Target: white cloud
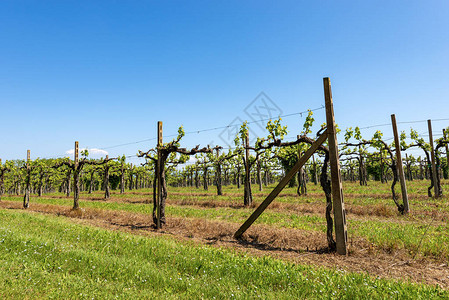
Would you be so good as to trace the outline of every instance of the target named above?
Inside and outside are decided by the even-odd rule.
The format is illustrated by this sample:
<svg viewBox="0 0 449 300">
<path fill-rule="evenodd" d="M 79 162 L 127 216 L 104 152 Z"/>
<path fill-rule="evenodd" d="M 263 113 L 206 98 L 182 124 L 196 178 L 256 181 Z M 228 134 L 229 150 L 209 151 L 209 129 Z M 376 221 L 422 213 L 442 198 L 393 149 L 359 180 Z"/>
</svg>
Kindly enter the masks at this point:
<svg viewBox="0 0 449 300">
<path fill-rule="evenodd" d="M 86 148 L 81 148 L 83 149 L 79 149 L 79 153 L 87 149 L 89 153 L 89 156 L 104 156 L 108 155 L 108 152 L 104 150 L 95 148 L 90 148 L 92 149 Z M 74 149 L 71 149 L 64 152 L 68 155 L 74 155 Z"/>
</svg>

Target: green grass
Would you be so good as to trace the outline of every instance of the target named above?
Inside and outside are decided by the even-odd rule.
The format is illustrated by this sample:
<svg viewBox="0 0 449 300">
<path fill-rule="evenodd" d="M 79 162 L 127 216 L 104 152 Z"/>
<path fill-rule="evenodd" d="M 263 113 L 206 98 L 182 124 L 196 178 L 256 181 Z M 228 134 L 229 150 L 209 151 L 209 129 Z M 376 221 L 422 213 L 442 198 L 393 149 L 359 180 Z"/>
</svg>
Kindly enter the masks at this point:
<svg viewBox="0 0 449 300">
<path fill-rule="evenodd" d="M 291 264 L 267 257 L 259 258 L 244 255 L 233 251 L 179 242 L 169 237 L 143 237 L 76 224 L 63 217 L 46 216 L 22 211 L 0 210 L 0 296 L 4 299 L 30 298 L 99 299 L 146 299 L 155 297 L 185 299 L 212 298 L 223 299 L 235 298 L 296 299 L 302 298 L 341 299 L 404 298 L 414 299 L 447 298 L 449 293 L 435 287 L 371 278 L 367 275 Z"/>
<path fill-rule="evenodd" d="M 416 253 L 425 256 L 430 256 L 442 261 L 449 260 L 449 248 L 440 245 L 449 245 L 449 223 L 434 222 L 427 228 L 431 220 L 424 220 L 417 218 L 400 216 L 392 218 L 385 218 L 375 219 L 352 216 L 347 218 L 349 238 L 363 238 L 381 248 L 390 250 L 399 249 L 406 249 L 412 256 Z M 280 228 L 289 228 L 325 232 L 327 227 L 324 215 L 308 214 L 299 214 L 295 212 L 281 212 L 267 209 L 255 223 L 268 225 Z M 228 207 L 210 208 L 201 208 L 189 206 L 167 205 L 166 210 L 166 216 L 189 218 L 199 218 L 211 220 L 222 220 L 241 224 L 247 219 L 254 209 L 241 208 L 237 209 Z M 151 214 L 152 205 L 143 204 L 81 200 L 81 207 L 111 210 L 116 210 L 137 213 Z M 32 198 L 31 203 L 54 204 L 71 207 L 73 203 L 72 198 Z M 5 200 L 22 201 L 19 197 L 4 197 Z"/>
</svg>

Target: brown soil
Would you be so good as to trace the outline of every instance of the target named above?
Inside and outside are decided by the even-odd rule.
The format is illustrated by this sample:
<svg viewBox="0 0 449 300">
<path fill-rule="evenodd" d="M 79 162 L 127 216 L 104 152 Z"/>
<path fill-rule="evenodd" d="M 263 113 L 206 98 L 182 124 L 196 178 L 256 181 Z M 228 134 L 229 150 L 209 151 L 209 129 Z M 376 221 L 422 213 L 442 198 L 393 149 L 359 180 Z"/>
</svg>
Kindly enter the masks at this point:
<svg viewBox="0 0 449 300">
<path fill-rule="evenodd" d="M 349 242 L 349 255 L 345 256 L 327 252 L 326 238 L 324 233 L 284 228 L 275 228 L 264 225 L 255 225 L 248 230 L 241 240 L 234 239 L 233 234 L 238 228 L 239 224 L 221 221 L 187 218 L 167 218 L 167 224 L 163 229 L 158 231 L 153 227 L 150 216 L 136 213 L 85 208 L 80 210 L 74 211 L 66 207 L 56 205 L 34 204 L 27 210 L 42 213 L 67 216 L 76 222 L 85 224 L 147 236 L 166 235 L 182 241 L 188 240 L 200 244 L 207 244 L 215 247 L 230 248 L 260 256 L 269 256 L 297 263 L 341 269 L 352 272 L 368 273 L 372 276 L 405 280 L 439 286 L 445 289 L 449 289 L 449 269 L 448 264 L 421 257 L 413 258 L 403 250 L 379 249 L 363 239 L 355 239 Z M 22 209 L 20 202 L 8 201 L 1 201 L 0 208 L 8 209 Z"/>
<path fill-rule="evenodd" d="M 390 218 L 400 215 L 394 206 L 389 206 L 382 203 L 366 205 L 347 204 L 345 206 L 348 216 L 353 215 L 363 217 L 386 217 Z M 319 201 L 309 203 L 296 203 L 274 202 L 270 204 L 270 209 L 281 212 L 293 212 L 303 214 L 314 214 L 325 215 L 325 205 Z M 196 200 L 195 198 L 179 199 L 169 196 L 166 203 L 170 205 L 191 206 L 202 208 L 215 208 L 219 207 L 238 208 L 245 208 L 241 201 L 203 200 Z M 422 218 L 426 219 L 431 218 L 436 221 L 446 222 L 449 218 L 449 213 L 440 211 L 413 210 L 410 215 L 418 218 Z M 80 200 L 126 203 L 148 203 L 151 199 L 111 197 L 106 200 L 102 197 L 88 196 L 82 196 Z M 51 195 L 45 195 L 45 198 L 58 199 L 66 199 L 67 197 Z M 262 201 L 254 201 L 250 208 L 256 208 Z"/>
</svg>

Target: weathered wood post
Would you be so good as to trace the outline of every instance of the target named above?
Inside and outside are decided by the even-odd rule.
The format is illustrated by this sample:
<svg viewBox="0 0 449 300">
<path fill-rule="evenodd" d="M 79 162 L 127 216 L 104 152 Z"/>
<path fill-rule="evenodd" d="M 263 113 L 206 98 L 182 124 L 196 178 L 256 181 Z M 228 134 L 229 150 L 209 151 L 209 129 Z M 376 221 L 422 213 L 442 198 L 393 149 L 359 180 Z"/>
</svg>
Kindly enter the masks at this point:
<svg viewBox="0 0 449 300">
<path fill-rule="evenodd" d="M 446 159 L 447 163 L 446 165 L 447 169 L 447 173 L 449 177 L 449 148 L 447 142 L 445 145 L 446 155 Z M 447 137 L 446 135 L 446 131 L 447 130 L 443 129 L 443 138 L 445 141 Z M 0 159 L 0 163 L 1 165 L 1 161 Z"/>
<path fill-rule="evenodd" d="M 161 229 L 161 206 L 162 186 L 162 182 L 161 184 L 162 176 L 162 168 L 164 167 L 161 162 L 161 153 L 160 149 L 162 146 L 163 140 L 162 121 L 158 121 L 158 125 L 157 132 L 158 136 L 157 141 L 157 154 L 158 158 L 157 163 L 157 191 L 156 206 L 157 220 L 156 225 L 157 229 Z"/>
<path fill-rule="evenodd" d="M 334 219 L 336 239 L 336 243 L 337 253 L 343 255 L 347 255 L 347 237 L 346 220 L 343 194 L 341 178 L 339 157 L 338 152 L 338 144 L 336 134 L 336 127 L 334 115 L 332 95 L 330 79 L 327 77 L 323 79 L 325 99 L 326 117 L 327 132 L 329 149 L 329 153 L 331 172 L 332 192 L 334 215 Z"/>
<path fill-rule="evenodd" d="M 79 207 L 79 181 L 78 183 L 79 177 L 78 171 L 79 159 L 79 142 L 77 141 L 75 141 L 74 154 L 74 184 L 73 188 L 74 192 L 74 205 L 73 209 L 78 209 Z"/>
<path fill-rule="evenodd" d="M 216 170 L 216 176 L 215 180 L 216 180 L 217 191 L 217 195 L 219 196 L 223 194 L 222 191 L 222 185 L 221 170 L 221 166 L 219 149 L 217 147 L 216 152 L 216 157 L 217 161 Z"/>
<path fill-rule="evenodd" d="M 401 190 L 403 200 L 404 210 L 404 214 L 408 214 L 409 212 L 409 206 L 407 190 L 404 171 L 403 169 L 403 165 L 401 155 L 401 148 L 399 138 L 396 121 L 395 114 L 392 114 L 391 117 L 393 132 L 394 136 L 394 140 L 396 152 L 396 162 L 398 175 L 400 180 Z"/>
<path fill-rule="evenodd" d="M 249 207 L 252 203 L 251 182 L 250 167 L 249 157 L 250 159 L 249 150 L 249 135 L 248 132 L 244 141 L 245 143 L 245 174 L 244 195 L 244 205 Z"/>
<path fill-rule="evenodd" d="M 294 177 L 298 171 L 300 167 L 302 167 L 311 156 L 324 142 L 328 137 L 326 129 L 310 147 L 303 155 L 287 174 L 283 175 L 283 177 L 276 187 L 275 187 L 265 199 L 242 225 L 236 232 L 234 235 L 235 238 L 240 238 L 242 235 L 254 222 L 264 211 L 268 206 L 279 194 L 283 189 Z"/>
<path fill-rule="evenodd" d="M 109 157 L 110 156 L 106 155 L 106 160 L 104 168 L 104 175 L 103 182 L 105 194 L 104 198 L 107 199 L 111 198 L 110 197 L 109 184 L 109 167 L 108 163 Z"/>
<path fill-rule="evenodd" d="M 314 156 L 314 153 L 312 156 L 313 163 L 314 173 L 314 184 L 316 185 L 318 184 L 318 180 L 317 167 Z"/>
<path fill-rule="evenodd" d="M 23 201 L 23 206 L 24 208 L 28 208 L 29 207 L 30 195 L 30 150 L 27 150 L 26 170 L 27 176 L 26 174 L 25 183 L 25 193 Z"/>
<path fill-rule="evenodd" d="M 434 188 L 435 198 L 438 198 L 440 194 L 437 180 L 437 175 L 438 177 L 437 170 L 435 160 L 435 156 L 433 139 L 432 128 L 431 119 L 427 120 L 428 126 L 429 137 L 429 141 L 431 149 L 431 155 L 432 175 L 434 183 Z"/>
<path fill-rule="evenodd" d="M 124 194 L 125 190 L 125 177 L 124 177 L 125 175 L 124 160 L 121 161 L 121 165 L 120 182 L 120 194 Z"/>
</svg>

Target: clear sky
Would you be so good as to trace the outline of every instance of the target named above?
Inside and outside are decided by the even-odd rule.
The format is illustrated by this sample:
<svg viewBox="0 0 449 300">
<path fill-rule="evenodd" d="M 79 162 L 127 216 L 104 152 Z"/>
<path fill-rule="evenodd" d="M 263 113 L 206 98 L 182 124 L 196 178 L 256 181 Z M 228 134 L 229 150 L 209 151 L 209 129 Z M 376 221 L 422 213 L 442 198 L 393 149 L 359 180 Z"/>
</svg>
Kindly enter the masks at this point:
<svg viewBox="0 0 449 300">
<path fill-rule="evenodd" d="M 263 91 L 284 115 L 320 107 L 324 104 L 322 78 L 331 77 L 336 119 L 341 128 L 389 123 L 392 112 L 401 121 L 449 118 L 449 86 L 447 82 L 449 67 L 449 1 L 147 1 L 4 1 L 0 2 L 0 105 L 1 112 L 0 159 L 26 158 L 26 149 L 31 149 L 32 158 L 64 155 L 78 139 L 81 147 L 102 148 L 156 137 L 156 121 L 164 121 L 164 135 L 173 135 L 181 124 L 187 132 L 228 125 L 235 120 L 250 120 L 244 109 Z M 220 137 L 222 130 L 186 135 L 183 145 L 190 147 L 198 143 L 225 144 Z M 110 155 L 131 154 L 154 147 L 155 140 L 106 149 Z M 299 133 L 305 116 L 294 115 L 284 118 L 292 137 Z M 325 122 L 323 109 L 315 113 L 317 125 Z M 435 121 L 434 132 L 449 125 L 449 121 Z M 411 125 L 423 134 L 427 129 L 425 122 Z M 392 136 L 391 126 L 379 127 L 387 138 Z M 410 125 L 401 123 L 398 129 L 409 131 Z M 364 130 L 367 138 L 376 128 Z M 255 128 L 254 134 L 263 134 L 262 130 Z"/>
</svg>

